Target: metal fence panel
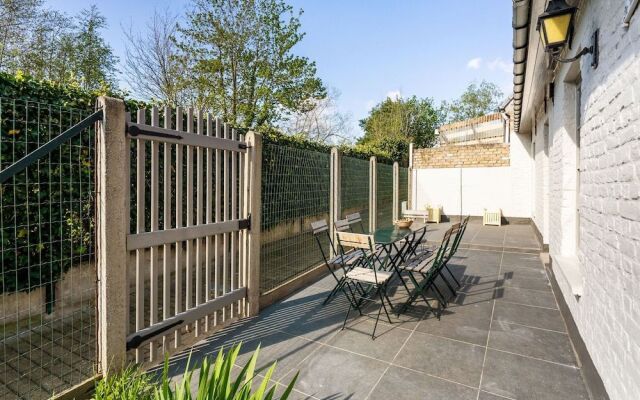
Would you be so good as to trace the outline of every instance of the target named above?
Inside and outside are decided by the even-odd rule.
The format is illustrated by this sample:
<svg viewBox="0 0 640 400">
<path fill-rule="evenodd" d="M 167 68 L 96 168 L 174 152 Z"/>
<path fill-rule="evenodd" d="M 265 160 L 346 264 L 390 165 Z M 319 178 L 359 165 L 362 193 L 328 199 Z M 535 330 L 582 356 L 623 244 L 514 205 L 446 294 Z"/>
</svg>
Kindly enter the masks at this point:
<svg viewBox="0 0 640 400">
<path fill-rule="evenodd" d="M 311 232 L 310 223 L 320 219 L 328 219 L 329 207 L 330 173 L 330 154 L 265 143 L 263 147 L 262 177 L 262 214 L 261 257 L 261 292 L 267 292 L 322 263 L 321 252 Z M 328 251 L 328 243 L 323 241 L 323 245 Z"/>
<path fill-rule="evenodd" d="M 369 223 L 369 161 L 350 157 L 342 157 L 341 174 L 341 216 L 343 219 L 346 215 L 357 212 L 360 213 L 365 229 L 368 229 Z"/>
<path fill-rule="evenodd" d="M 94 129 L 87 129 L 0 186 L 0 283 L 2 338 L 0 362 L 0 398 L 44 399 L 91 378 L 96 371 L 96 354 L 94 233 Z M 1 169 L 5 168 L 77 123 L 92 112 L 33 102 L 0 98 L 0 129 Z"/>
<path fill-rule="evenodd" d="M 393 169 L 392 165 L 378 163 L 377 166 L 376 201 L 376 228 L 383 228 L 393 225 Z"/>
</svg>

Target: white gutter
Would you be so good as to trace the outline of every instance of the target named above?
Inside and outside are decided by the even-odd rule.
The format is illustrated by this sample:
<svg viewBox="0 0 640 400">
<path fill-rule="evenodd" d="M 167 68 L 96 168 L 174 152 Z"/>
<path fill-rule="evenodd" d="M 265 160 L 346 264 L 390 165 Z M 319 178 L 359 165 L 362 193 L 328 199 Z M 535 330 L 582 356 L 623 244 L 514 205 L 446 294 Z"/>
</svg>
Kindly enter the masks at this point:
<svg viewBox="0 0 640 400">
<path fill-rule="evenodd" d="M 623 25 L 628 28 L 629 23 L 635 12 L 637 8 L 640 3 L 640 0 L 632 0 L 626 11 L 626 13 L 625 17 L 623 21 Z"/>
</svg>

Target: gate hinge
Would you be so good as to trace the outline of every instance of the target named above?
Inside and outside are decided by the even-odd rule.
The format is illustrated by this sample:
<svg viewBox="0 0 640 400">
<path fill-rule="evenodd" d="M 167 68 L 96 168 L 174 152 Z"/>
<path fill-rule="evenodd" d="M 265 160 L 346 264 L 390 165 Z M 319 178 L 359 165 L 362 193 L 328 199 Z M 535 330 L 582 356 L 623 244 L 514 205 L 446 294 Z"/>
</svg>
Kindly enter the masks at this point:
<svg viewBox="0 0 640 400">
<path fill-rule="evenodd" d="M 249 214 L 247 218 L 239 221 L 239 229 L 245 229 L 250 230 L 251 228 L 251 214 Z"/>
</svg>

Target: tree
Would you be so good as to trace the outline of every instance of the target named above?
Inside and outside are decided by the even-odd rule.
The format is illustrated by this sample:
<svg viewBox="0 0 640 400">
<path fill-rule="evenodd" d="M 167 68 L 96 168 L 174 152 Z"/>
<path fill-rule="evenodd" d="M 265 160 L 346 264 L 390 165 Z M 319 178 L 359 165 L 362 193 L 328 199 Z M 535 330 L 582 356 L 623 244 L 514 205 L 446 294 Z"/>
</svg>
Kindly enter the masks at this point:
<svg viewBox="0 0 640 400">
<path fill-rule="evenodd" d="M 115 69 L 117 59 L 102 37 L 101 32 L 106 26 L 106 21 L 95 6 L 82 10 L 74 19 L 61 12 L 42 8 L 42 0 L 0 0 L 0 69 L 12 73 L 20 71 L 37 79 L 44 79 L 63 84 L 76 84 L 86 89 L 111 88 L 115 86 Z"/>
<path fill-rule="evenodd" d="M 15 56 L 19 53 L 25 32 L 30 32 L 36 17 L 39 13 L 42 5 L 42 0 L 0 0 L 0 69 L 4 70 L 8 70 L 15 66 L 13 63 Z"/>
<path fill-rule="evenodd" d="M 227 121 L 237 126 L 252 128 L 271 126 L 282 119 L 286 114 L 306 111 L 313 107 L 313 99 L 325 98 L 325 90 L 320 79 L 316 77 L 316 65 L 306 58 L 294 55 L 291 49 L 305 37 L 300 31 L 300 13 L 294 14 L 293 8 L 280 0 L 193 0 L 193 10 L 188 14 L 186 26 L 180 26 L 177 41 L 183 62 L 190 72 L 190 76 L 186 76 L 188 86 L 194 89 L 196 105 L 202 106 L 222 115 Z"/>
<path fill-rule="evenodd" d="M 167 9 L 163 12 L 155 11 L 151 20 L 146 26 L 144 32 L 134 31 L 132 26 L 124 31 L 126 38 L 124 70 L 127 81 L 136 95 L 148 99 L 155 100 L 173 107 L 184 104 L 187 100 L 187 94 L 185 89 L 181 84 L 182 78 L 185 74 L 182 63 L 178 60 L 177 55 L 178 50 L 173 37 L 177 32 L 178 17 Z"/>
<path fill-rule="evenodd" d="M 435 129 L 443 122 L 443 116 L 441 110 L 435 107 L 431 98 L 420 99 L 414 96 L 407 99 L 400 98 L 396 99 L 388 98 L 372 108 L 368 116 L 360 121 L 360 126 L 366 134 L 356 143 L 361 147 L 374 151 L 379 151 L 395 159 L 407 160 L 409 143 L 414 143 L 419 147 L 431 147 L 435 142 Z"/>
<path fill-rule="evenodd" d="M 504 95 L 495 83 L 483 81 L 478 85 L 475 83 L 470 84 L 460 98 L 452 102 L 451 104 L 443 103 L 443 108 L 447 114 L 446 118 L 447 122 L 455 122 L 478 117 L 498 111 L 499 103 Z"/>
<path fill-rule="evenodd" d="M 101 30 L 105 29 L 107 25 L 105 17 L 101 15 L 96 6 L 93 5 L 88 8 L 81 11 L 77 18 L 77 30 L 74 35 L 75 49 L 73 57 L 74 72 L 76 73 L 83 88 L 90 90 L 97 89 L 105 85 L 110 88 L 115 86 L 115 79 L 116 65 L 118 61 L 117 57 L 113 54 L 113 50 L 105 41 L 101 34 Z"/>
<path fill-rule="evenodd" d="M 291 135 L 298 135 L 305 139 L 325 144 L 343 144 L 350 141 L 350 131 L 351 115 L 347 113 L 343 113 L 338 110 L 337 103 L 340 94 L 337 89 L 330 89 L 324 99 L 311 99 L 313 107 L 306 111 L 295 113 L 288 117 L 283 126 L 284 131 Z"/>
</svg>

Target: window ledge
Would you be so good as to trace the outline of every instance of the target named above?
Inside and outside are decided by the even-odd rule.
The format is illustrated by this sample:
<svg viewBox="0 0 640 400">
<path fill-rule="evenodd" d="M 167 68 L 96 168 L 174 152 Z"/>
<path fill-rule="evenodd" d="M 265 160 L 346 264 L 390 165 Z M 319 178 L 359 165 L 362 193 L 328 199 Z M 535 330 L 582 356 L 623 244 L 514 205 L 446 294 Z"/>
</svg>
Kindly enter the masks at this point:
<svg viewBox="0 0 640 400">
<path fill-rule="evenodd" d="M 553 267 L 561 272 L 571 289 L 573 295 L 580 297 L 583 295 L 584 283 L 584 278 L 580 266 L 578 258 L 576 255 L 553 255 L 551 257 L 553 261 Z"/>
</svg>

